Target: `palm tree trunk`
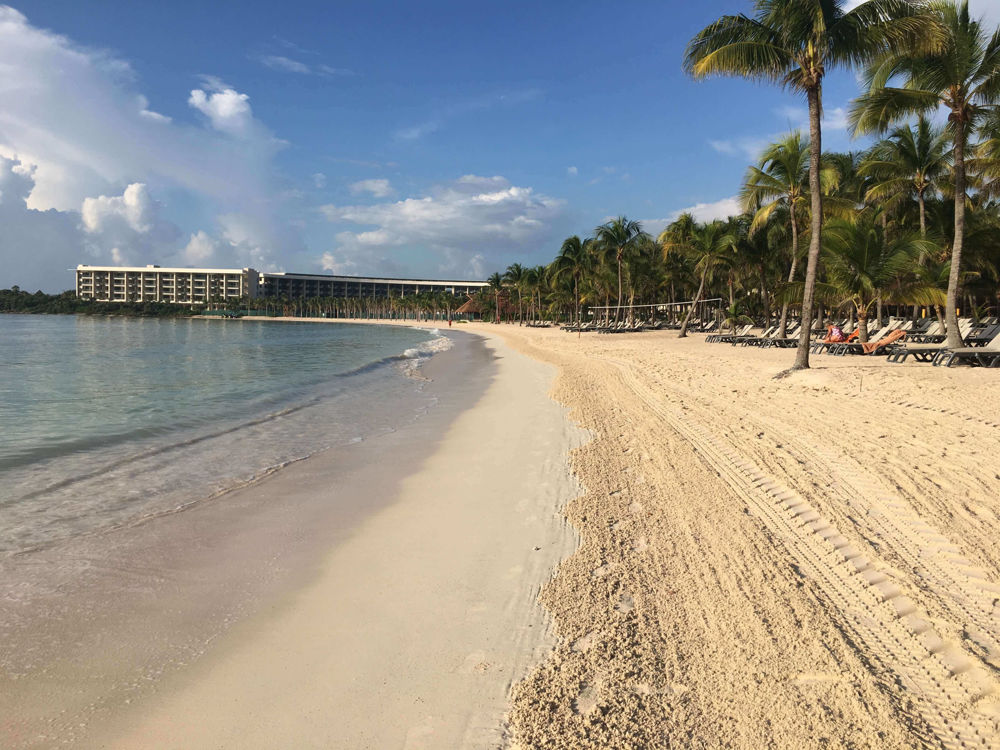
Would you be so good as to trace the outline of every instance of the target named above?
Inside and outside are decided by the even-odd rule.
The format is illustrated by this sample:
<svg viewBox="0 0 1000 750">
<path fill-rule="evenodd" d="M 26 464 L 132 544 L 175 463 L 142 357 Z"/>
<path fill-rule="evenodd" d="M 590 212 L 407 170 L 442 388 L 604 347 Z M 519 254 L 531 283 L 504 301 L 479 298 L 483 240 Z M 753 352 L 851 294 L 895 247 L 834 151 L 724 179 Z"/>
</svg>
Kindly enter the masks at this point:
<svg viewBox="0 0 1000 750">
<path fill-rule="evenodd" d="M 823 219 L 822 212 L 822 197 L 820 179 L 821 135 L 820 115 L 821 107 L 821 89 L 819 85 L 808 89 L 810 129 L 810 168 L 809 179 L 811 195 L 811 234 L 802 306 L 801 331 L 796 359 L 792 369 L 805 369 L 809 367 L 809 355 L 813 313 L 814 292 L 820 251 Z"/>
<path fill-rule="evenodd" d="M 917 196 L 919 209 L 920 231 L 922 239 L 926 239 L 926 209 L 923 189 L 918 189 Z M 919 317 L 920 309 L 920 305 L 914 304 L 912 308 L 912 319 L 915 323 Z M 923 266 L 925 261 L 925 251 L 921 250 L 918 262 L 918 266 Z"/>
<path fill-rule="evenodd" d="M 965 122 L 958 118 L 954 123 L 954 162 L 955 210 L 954 239 L 945 313 L 947 328 L 947 347 L 958 348 L 963 344 L 959 330 L 957 312 L 961 258 L 963 249 L 965 229 L 966 193 L 965 143 L 966 139 Z"/>
<path fill-rule="evenodd" d="M 860 343 L 866 343 L 869 341 L 868 328 L 868 307 L 858 307 L 858 325 L 857 329 L 859 334 L 858 339 Z"/>
<path fill-rule="evenodd" d="M 579 280 L 578 276 L 574 276 L 574 291 L 576 314 L 576 323 L 578 330 L 578 340 L 582 334 L 580 327 L 582 324 L 581 320 L 580 301 L 578 287 L 579 289 Z"/>
<path fill-rule="evenodd" d="M 687 329 L 689 321 L 696 307 L 700 301 L 703 293 L 707 272 L 707 267 L 702 273 L 699 287 L 694 300 L 689 307 L 682 323 L 678 338 L 682 338 L 687 336 Z"/>
<path fill-rule="evenodd" d="M 769 297 L 766 282 L 766 273 L 763 265 L 761 265 L 760 272 L 760 277 L 761 293 L 764 316 L 764 325 L 765 329 L 769 327 L 770 317 Z"/>
<path fill-rule="evenodd" d="M 622 259 L 620 251 L 617 259 L 618 281 L 618 293 L 615 317 L 615 321 L 616 323 L 620 322 L 621 305 L 622 297 Z"/>
<path fill-rule="evenodd" d="M 791 232 L 792 236 L 791 245 L 791 251 L 792 257 L 790 269 L 787 281 L 793 283 L 797 271 L 798 253 L 798 228 L 794 210 L 794 203 L 791 203 Z M 786 338 L 787 318 L 789 304 L 787 300 L 783 303 L 779 323 L 778 338 Z"/>
</svg>

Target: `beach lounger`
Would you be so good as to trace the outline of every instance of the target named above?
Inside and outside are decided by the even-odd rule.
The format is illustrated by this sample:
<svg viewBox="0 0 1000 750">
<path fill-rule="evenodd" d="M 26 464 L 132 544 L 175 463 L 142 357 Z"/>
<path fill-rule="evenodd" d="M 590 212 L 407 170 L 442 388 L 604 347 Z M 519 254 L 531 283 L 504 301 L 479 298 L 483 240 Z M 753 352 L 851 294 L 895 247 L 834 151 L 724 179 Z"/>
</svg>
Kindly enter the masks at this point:
<svg viewBox="0 0 1000 750">
<path fill-rule="evenodd" d="M 934 360 L 932 365 L 949 367 L 953 364 L 966 362 L 974 366 L 991 367 L 1000 367 L 1000 336 L 993 327 L 994 335 L 985 346 L 974 346 L 942 350 Z"/>
<path fill-rule="evenodd" d="M 720 333 L 710 335 L 706 337 L 706 342 L 713 343 L 721 342 L 728 339 L 731 340 L 732 338 L 747 335 L 752 329 L 754 324 L 748 324 L 739 329 L 726 334 Z"/>
<path fill-rule="evenodd" d="M 821 353 L 829 350 L 830 347 L 840 344 L 853 342 L 859 336 L 859 331 L 855 330 L 844 339 L 832 340 L 830 338 L 833 326 L 828 326 L 826 338 L 813 344 L 811 348 L 811 353 Z"/>
</svg>

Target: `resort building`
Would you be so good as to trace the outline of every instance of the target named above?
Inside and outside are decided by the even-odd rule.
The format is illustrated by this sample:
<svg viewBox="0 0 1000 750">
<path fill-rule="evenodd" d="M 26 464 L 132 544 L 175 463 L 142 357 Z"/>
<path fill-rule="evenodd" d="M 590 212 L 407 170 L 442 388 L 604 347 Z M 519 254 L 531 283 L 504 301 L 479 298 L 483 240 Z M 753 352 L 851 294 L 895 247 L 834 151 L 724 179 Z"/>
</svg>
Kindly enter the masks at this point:
<svg viewBox="0 0 1000 750">
<path fill-rule="evenodd" d="M 260 296 L 296 298 L 327 297 L 399 297 L 426 292 L 442 292 L 463 297 L 477 293 L 488 286 L 485 282 L 397 279 L 286 273 L 261 273 Z"/>
<path fill-rule="evenodd" d="M 76 270 L 76 293 L 79 298 L 107 302 L 158 302 L 180 304 L 192 304 L 243 297 L 253 298 L 259 295 L 259 273 L 252 268 L 228 269 L 162 268 L 155 265 L 140 267 L 114 267 L 79 265 Z"/>
<path fill-rule="evenodd" d="M 234 298 L 256 298 L 263 297 L 295 299 L 322 297 L 342 298 L 353 297 L 378 298 L 407 296 L 427 292 L 442 292 L 463 297 L 477 293 L 488 286 L 485 282 L 401 279 L 286 273 L 260 273 L 252 268 L 234 269 L 163 268 L 153 265 L 142 267 L 116 267 L 79 265 L 76 270 L 76 293 L 79 298 L 107 302 L 160 302 L 180 304 L 199 304 Z"/>
</svg>

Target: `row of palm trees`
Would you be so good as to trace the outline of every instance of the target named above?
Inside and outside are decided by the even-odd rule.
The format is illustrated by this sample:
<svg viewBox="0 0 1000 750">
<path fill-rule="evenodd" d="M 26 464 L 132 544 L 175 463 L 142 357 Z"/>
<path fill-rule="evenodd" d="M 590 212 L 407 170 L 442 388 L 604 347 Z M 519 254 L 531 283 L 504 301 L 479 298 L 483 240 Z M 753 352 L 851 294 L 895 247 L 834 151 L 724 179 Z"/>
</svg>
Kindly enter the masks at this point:
<svg viewBox="0 0 1000 750">
<path fill-rule="evenodd" d="M 724 221 L 699 224 L 689 215 L 682 215 L 654 240 L 635 222 L 622 216 L 598 227 L 590 238 L 569 237 L 548 269 L 525 269 L 517 264 L 492 279 L 491 297 L 504 294 L 517 301 L 517 320 L 524 320 L 523 298 L 531 298 L 532 310 L 581 321 L 581 306 L 614 304 L 615 317 L 633 314 L 634 305 L 718 295 L 729 300 L 726 319 L 743 321 L 751 311 L 757 319 L 770 319 L 778 305 L 779 335 L 784 335 L 790 305 L 802 299 L 804 283 L 800 278 L 800 241 L 809 235 L 808 139 L 793 132 L 765 149 L 758 163 L 749 167 L 741 193 L 746 213 Z M 953 224 L 952 145 L 947 130 L 919 117 L 915 124 L 899 126 L 865 152 L 849 154 L 826 153 L 821 157 L 821 180 L 826 228 L 815 291 L 820 306 L 847 309 L 861 320 L 894 304 L 898 314 L 907 312 L 900 305 L 927 306 L 943 320 L 950 271 Z M 996 303 L 1000 255 L 1000 210 L 987 188 L 993 168 L 987 153 L 1000 138 L 1000 129 L 985 128 L 970 175 L 978 190 L 967 200 L 966 267 L 962 279 L 967 310 Z"/>
<path fill-rule="evenodd" d="M 994 114 L 1000 95 L 1000 36 L 970 15 L 967 0 L 867 0 L 848 12 L 844 0 L 755 0 L 753 15 L 726 15 L 696 34 L 686 50 L 684 67 L 697 79 L 724 74 L 775 83 L 806 96 L 809 112 L 809 163 L 808 172 L 810 240 L 801 301 L 803 328 L 794 368 L 808 367 L 809 339 L 825 215 L 823 210 L 821 118 L 824 75 L 836 68 L 861 69 L 867 88 L 852 104 L 850 115 L 856 133 L 885 133 L 903 119 L 943 109 L 947 113 L 951 150 L 954 219 L 946 308 L 949 346 L 961 346 L 957 322 L 957 307 L 966 234 L 967 146 L 979 127 Z"/>
<path fill-rule="evenodd" d="M 236 312 L 250 312 L 258 314 L 280 316 L 364 319 L 433 320 L 449 320 L 462 300 L 457 300 L 453 294 L 443 292 L 424 292 L 402 296 L 328 297 L 262 297 L 251 299 L 247 297 L 213 300 L 209 306 Z"/>
<path fill-rule="evenodd" d="M 778 324 L 783 335 L 792 306 L 800 311 L 802 333 L 793 369 L 808 367 L 809 335 L 816 312 L 845 305 L 861 320 L 887 306 L 929 306 L 947 325 L 949 346 L 961 345 L 956 316 L 964 295 L 967 310 L 996 303 L 1000 210 L 993 199 L 1000 187 L 1000 35 L 970 15 L 967 0 L 869 0 L 848 11 L 844 0 L 755 0 L 753 15 L 726 15 L 697 34 L 686 49 L 684 67 L 696 80 L 719 75 L 738 76 L 778 84 L 806 97 L 809 110 L 809 134 L 794 133 L 768 147 L 748 172 L 742 190 L 744 215 L 701 224 L 684 214 L 654 239 L 635 221 L 621 216 L 598 227 L 590 238 L 569 237 L 544 273 L 535 268 L 530 286 L 534 308 L 582 320 L 581 306 L 613 303 L 616 322 L 639 302 L 699 300 L 711 293 L 729 298 L 728 320 L 746 316 L 741 307 L 769 320 L 778 307 Z M 825 75 L 835 68 L 861 70 L 866 86 L 849 110 L 855 133 L 886 136 L 865 152 L 827 155 L 822 150 L 822 94 Z M 492 279 L 493 309 L 499 309 L 504 285 L 517 292 L 519 319 L 523 319 L 523 270 L 516 264 Z M 929 117 L 943 111 L 948 123 L 938 128 Z M 685 336 L 693 304 L 680 327 Z"/>
</svg>

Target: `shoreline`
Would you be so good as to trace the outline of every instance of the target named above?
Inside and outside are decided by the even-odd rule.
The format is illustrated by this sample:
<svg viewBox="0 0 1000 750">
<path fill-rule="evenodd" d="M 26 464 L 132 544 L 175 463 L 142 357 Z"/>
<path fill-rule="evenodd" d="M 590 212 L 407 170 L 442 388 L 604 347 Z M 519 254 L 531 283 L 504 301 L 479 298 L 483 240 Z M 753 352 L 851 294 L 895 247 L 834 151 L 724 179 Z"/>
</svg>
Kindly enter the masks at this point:
<svg viewBox="0 0 1000 750">
<path fill-rule="evenodd" d="M 363 522 L 357 533 L 326 553 L 315 581 L 296 592 L 289 602 L 246 623 L 187 676 L 177 680 L 139 714 L 124 715 L 101 734 L 101 746 L 114 748 L 167 747 L 487 747 L 504 743 L 508 691 L 552 646 L 546 618 L 536 601 L 537 591 L 576 543 L 558 511 L 575 489 L 565 465 L 565 451 L 579 439 L 558 405 L 546 396 L 552 370 L 491 341 L 486 344 L 499 359 L 497 376 L 476 406 L 461 413 L 419 469 L 402 480 L 395 499 Z M 511 462 L 521 464 L 520 476 L 510 474 Z M 531 435 L 524 435 L 525 420 L 530 418 Z M 482 437 L 483 422 L 494 435 Z"/>
<path fill-rule="evenodd" d="M 284 727 L 284 740 L 276 740 L 271 725 L 258 727 L 258 744 L 356 746 L 369 731 L 394 732 L 392 740 L 415 742 L 426 732 L 466 732 L 468 744 L 492 743 L 502 737 L 509 687 L 552 647 L 544 613 L 535 601 L 537 590 L 575 543 L 558 510 L 575 490 L 565 465 L 567 448 L 578 439 L 559 406 L 546 396 L 553 371 L 482 337 L 463 335 L 470 343 L 429 359 L 420 370 L 453 407 L 437 407 L 412 425 L 365 442 L 306 458 L 219 499 L 102 536 L 116 547 L 106 570 L 87 571 L 79 591 L 76 572 L 50 581 L 52 593 L 73 585 L 62 615 L 36 629 L 23 620 L 19 628 L 37 640 L 22 644 L 45 660 L 0 691 L 1 734 L 7 747 L 48 747 L 68 741 L 103 747 L 146 747 L 154 735 L 159 747 L 248 746 L 247 717 L 234 708 L 263 674 L 268 685 L 289 673 L 289 649 L 299 648 L 296 685 L 330 685 L 330 676 L 316 672 L 317 659 L 333 659 L 342 666 L 366 652 L 391 653 L 396 634 L 377 630 L 393 613 L 371 620 L 362 614 L 383 603 L 363 597 L 421 569 L 411 556 L 428 539 L 454 555 L 448 562 L 425 560 L 425 575 L 393 598 L 406 602 L 406 615 L 393 618 L 428 640 L 396 655 L 394 667 L 365 661 L 339 689 L 336 705 L 357 699 L 360 681 L 382 692 L 377 670 L 415 675 L 412 662 L 424 657 L 423 706 L 439 700 L 438 722 L 423 726 L 424 714 L 405 727 L 378 718 L 385 692 L 373 693 L 355 708 L 352 738 L 330 739 L 333 725 L 349 731 L 342 712 Z M 173 719 L 211 706 L 204 696 L 179 714 L 169 707 L 188 698 L 226 669 L 227 654 L 248 650 L 234 662 L 251 673 L 209 693 L 223 701 L 197 724 Z M 333 487 L 354 501 L 332 514 L 317 501 Z M 251 595 L 217 603 L 250 575 L 261 577 Z M 350 610 L 324 610 L 321 616 L 301 619 L 304 606 L 327 606 L 333 601 L 351 601 Z M 283 620 L 301 618 L 281 643 L 261 648 Z M 341 628 L 335 639 L 318 632 L 301 638 L 315 621 Z M 483 363 L 471 368 L 455 358 L 455 349 L 467 350 Z M 393 698 L 405 704 L 412 695 L 416 682 L 401 684 Z M 550 431 L 525 440 L 520 433 L 529 422 Z M 283 714 L 286 720 L 301 716 L 302 695 Z M 444 589 L 416 594 L 422 581 L 437 581 Z M 33 559 L 39 568 L 61 554 L 55 549 Z M 459 514 L 456 510 L 470 493 L 478 503 Z M 511 460 L 525 465 L 521 476 L 508 476 Z M 281 664 L 268 663 L 265 654 L 285 650 Z M 175 642 L 166 651 L 148 646 L 164 638 Z M 220 740 L 227 719 L 240 729 Z M 273 708 L 281 696 L 266 695 L 260 698 Z M 377 587 L 370 578 L 393 573 Z M 440 608 L 444 601 L 452 607 L 449 619 Z"/>
<path fill-rule="evenodd" d="M 236 627 L 193 667 L 161 682 L 151 701 L 113 710 L 93 737 L 107 748 L 174 747 L 547 747 L 556 750 L 673 744 L 698 747 L 920 747 L 967 742 L 989 747 L 1000 732 L 1000 633 L 995 602 L 1000 585 L 999 509 L 995 428 L 1000 422 L 1000 388 L 988 370 L 934 368 L 825 357 L 808 370 L 777 381 L 788 352 L 728 347 L 664 332 L 581 338 L 557 330 L 475 323 L 457 329 L 489 340 L 497 369 L 482 398 L 451 422 L 447 434 L 390 493 L 395 496 L 340 544 L 327 546 L 312 576 Z M 404 325 L 444 330 L 435 322 L 410 321 Z"/>
</svg>

